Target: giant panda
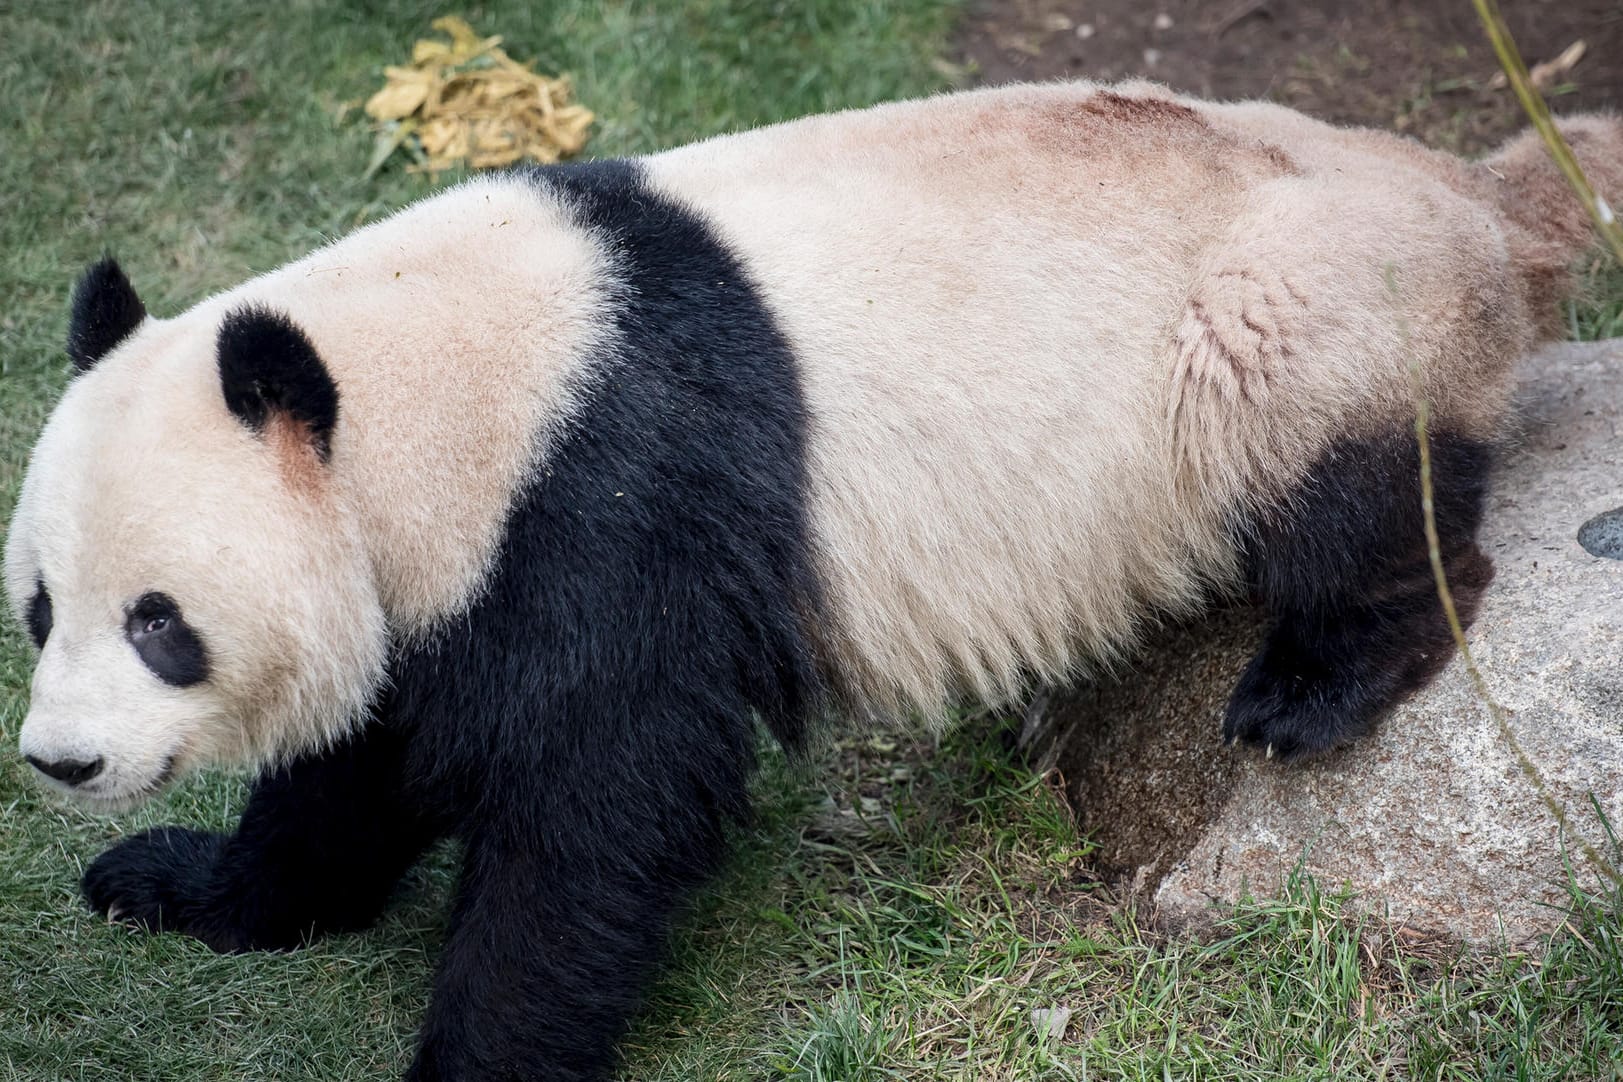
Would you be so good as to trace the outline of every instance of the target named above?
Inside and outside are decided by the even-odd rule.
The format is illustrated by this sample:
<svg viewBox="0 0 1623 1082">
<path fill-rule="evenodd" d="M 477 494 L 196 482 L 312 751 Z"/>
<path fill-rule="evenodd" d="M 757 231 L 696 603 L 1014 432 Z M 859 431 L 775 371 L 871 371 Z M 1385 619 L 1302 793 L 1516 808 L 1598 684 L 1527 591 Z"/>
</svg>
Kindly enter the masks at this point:
<svg viewBox="0 0 1623 1082">
<path fill-rule="evenodd" d="M 435 839 L 455 835 L 465 851 L 449 929 L 410 1080 L 603 1079 L 684 900 L 719 864 L 729 823 L 744 813 L 758 721 L 792 748 L 827 716 L 937 718 L 958 699 L 1005 700 L 1030 684 L 1123 656 L 1139 627 L 1226 593 L 1255 596 L 1274 625 L 1234 690 L 1221 735 L 1290 762 L 1342 745 L 1439 668 L 1451 651 L 1426 565 L 1413 424 L 1418 393 L 1429 402 L 1440 554 L 1468 616 L 1491 576 L 1474 536 L 1519 357 L 1547 335 L 1589 225 L 1531 135 L 1472 165 L 1380 132 L 1340 130 L 1270 104 L 1203 104 L 1150 85 L 1066 84 L 984 90 L 802 120 L 656 154 L 473 179 L 168 319 L 150 317 L 118 264 L 98 262 L 74 290 L 67 350 L 76 371 L 35 447 L 5 544 L 5 592 L 40 651 L 19 750 L 48 786 L 98 809 L 121 809 L 204 763 L 247 762 L 263 769 L 232 835 L 170 827 L 128 837 L 89 866 L 82 887 L 93 909 L 148 929 L 193 935 L 221 952 L 283 947 L 374 920 L 399 877 Z M 1623 201 L 1623 127 L 1593 116 L 1564 125 L 1601 192 Z"/>
</svg>

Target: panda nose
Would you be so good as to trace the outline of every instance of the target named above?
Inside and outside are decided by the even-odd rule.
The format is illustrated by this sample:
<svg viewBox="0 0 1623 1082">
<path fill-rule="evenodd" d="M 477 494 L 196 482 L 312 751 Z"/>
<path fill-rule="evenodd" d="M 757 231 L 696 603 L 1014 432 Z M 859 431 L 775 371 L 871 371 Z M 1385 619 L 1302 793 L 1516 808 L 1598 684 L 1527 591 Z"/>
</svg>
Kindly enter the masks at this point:
<svg viewBox="0 0 1623 1082">
<path fill-rule="evenodd" d="M 25 755 L 25 759 L 35 768 L 46 775 L 69 786 L 77 786 L 95 777 L 103 770 L 104 758 L 98 757 L 91 761 L 72 759 L 64 759 L 48 762 L 31 755 Z"/>
</svg>

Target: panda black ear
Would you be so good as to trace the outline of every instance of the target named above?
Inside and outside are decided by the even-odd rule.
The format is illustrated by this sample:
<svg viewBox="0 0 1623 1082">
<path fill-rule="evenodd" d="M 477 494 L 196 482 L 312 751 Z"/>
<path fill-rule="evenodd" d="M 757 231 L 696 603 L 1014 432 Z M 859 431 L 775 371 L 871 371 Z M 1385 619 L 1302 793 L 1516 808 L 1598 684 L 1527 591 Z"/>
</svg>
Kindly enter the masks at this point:
<svg viewBox="0 0 1623 1082">
<path fill-rule="evenodd" d="M 225 403 L 230 411 L 252 431 L 261 434 L 272 421 L 280 417 L 293 422 L 324 464 L 330 459 L 332 434 L 338 420 L 338 391 L 324 363 L 305 334 L 287 316 L 256 305 L 229 312 L 220 326 L 217 339 L 218 364 Z"/>
<path fill-rule="evenodd" d="M 77 371 L 87 371 L 129 335 L 145 318 L 146 310 L 116 260 L 106 257 L 89 267 L 80 278 L 73 292 L 66 349 Z"/>
</svg>

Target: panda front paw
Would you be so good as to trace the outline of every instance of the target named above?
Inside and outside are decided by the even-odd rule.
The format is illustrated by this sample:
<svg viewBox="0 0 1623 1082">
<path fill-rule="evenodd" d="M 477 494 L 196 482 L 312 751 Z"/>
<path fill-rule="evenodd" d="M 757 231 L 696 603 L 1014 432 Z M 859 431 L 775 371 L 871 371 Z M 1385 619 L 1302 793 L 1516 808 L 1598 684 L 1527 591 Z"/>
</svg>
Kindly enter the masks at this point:
<svg viewBox="0 0 1623 1082">
<path fill-rule="evenodd" d="M 138 834 L 105 851 L 90 864 L 82 879 L 82 891 L 92 909 L 113 921 L 133 925 L 151 932 L 178 932 L 200 938 L 221 952 L 245 948 L 225 925 L 209 919 L 206 901 L 213 872 L 227 841 L 224 835 L 167 826 Z"/>
</svg>

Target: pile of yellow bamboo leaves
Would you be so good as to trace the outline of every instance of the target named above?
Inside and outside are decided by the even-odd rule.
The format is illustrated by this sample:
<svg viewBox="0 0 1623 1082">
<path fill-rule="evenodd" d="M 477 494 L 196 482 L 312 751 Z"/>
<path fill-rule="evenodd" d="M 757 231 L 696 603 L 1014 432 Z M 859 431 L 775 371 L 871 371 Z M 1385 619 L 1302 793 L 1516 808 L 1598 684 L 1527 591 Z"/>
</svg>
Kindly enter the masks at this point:
<svg viewBox="0 0 1623 1082">
<path fill-rule="evenodd" d="M 425 39 L 415 42 L 410 66 L 385 68 L 386 84 L 365 103 L 364 110 L 378 125 L 378 141 L 367 171 L 368 177 L 399 151 L 411 156 L 413 171 L 440 172 L 465 162 L 472 168 L 504 167 L 525 158 L 548 164 L 582 150 L 595 116 L 572 99 L 572 87 L 567 77 L 546 77 L 513 60 L 502 49 L 499 35 L 481 39 L 463 19 L 446 15 L 431 24 L 450 40 Z"/>
</svg>

